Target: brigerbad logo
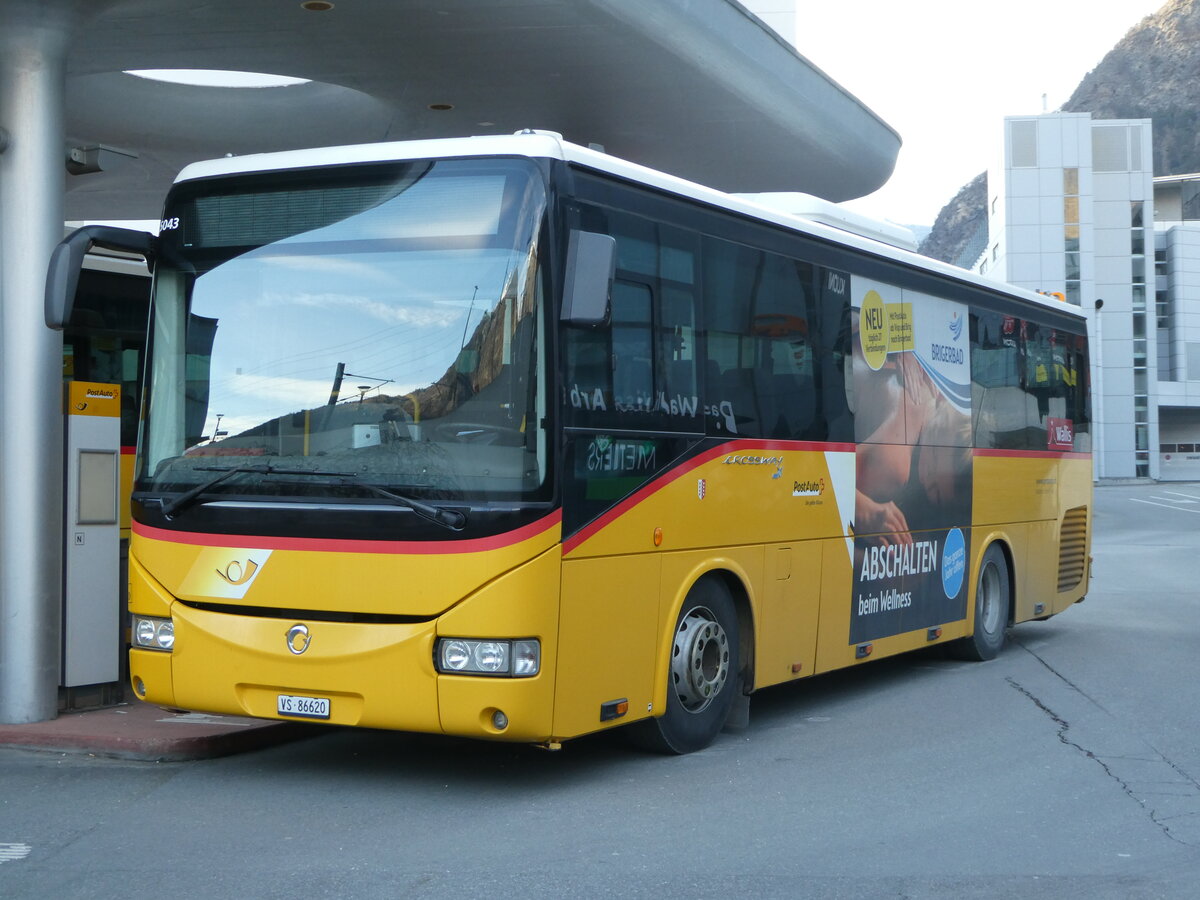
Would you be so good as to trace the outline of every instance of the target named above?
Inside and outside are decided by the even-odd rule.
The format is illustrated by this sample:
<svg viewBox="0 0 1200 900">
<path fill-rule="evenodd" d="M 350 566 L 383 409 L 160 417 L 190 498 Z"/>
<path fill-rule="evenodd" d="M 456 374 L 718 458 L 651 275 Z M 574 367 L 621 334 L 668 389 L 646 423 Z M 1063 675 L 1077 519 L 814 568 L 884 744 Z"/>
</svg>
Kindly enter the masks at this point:
<svg viewBox="0 0 1200 900">
<path fill-rule="evenodd" d="M 964 364 L 964 354 L 962 349 L 946 344 L 939 344 L 935 343 L 931 345 L 931 357 L 933 361 L 951 364 L 960 366 Z"/>
<path fill-rule="evenodd" d="M 954 344 L 960 342 L 963 332 L 964 315 L 959 311 L 953 311 L 945 324 L 950 337 L 950 342 L 946 343 L 930 342 L 929 358 L 933 362 L 958 367 L 964 366 L 966 357 L 963 348 Z"/>
<path fill-rule="evenodd" d="M 963 318 L 959 312 L 955 311 L 952 315 L 948 325 L 953 341 L 957 342 L 961 338 L 963 327 Z"/>
</svg>

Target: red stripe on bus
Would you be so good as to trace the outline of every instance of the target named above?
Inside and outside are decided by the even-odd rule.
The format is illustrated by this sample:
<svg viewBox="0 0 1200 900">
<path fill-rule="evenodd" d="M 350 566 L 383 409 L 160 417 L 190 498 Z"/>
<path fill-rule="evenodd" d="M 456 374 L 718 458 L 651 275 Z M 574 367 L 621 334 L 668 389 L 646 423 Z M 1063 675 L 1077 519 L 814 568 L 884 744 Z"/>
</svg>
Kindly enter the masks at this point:
<svg viewBox="0 0 1200 900">
<path fill-rule="evenodd" d="M 750 451 L 854 452 L 855 445 L 851 443 L 836 443 L 801 441 L 739 440 L 724 443 L 687 460 L 628 497 L 563 542 L 563 554 L 566 555 L 665 486 L 715 458 Z"/>
<path fill-rule="evenodd" d="M 123 455 L 135 455 L 136 451 L 136 446 L 132 445 L 122 445 L 119 452 Z"/>
<path fill-rule="evenodd" d="M 556 511 L 530 524 L 514 530 L 490 537 L 457 541 L 400 541 L 273 537 L 253 535 L 204 534 L 172 531 L 132 522 L 132 531 L 139 536 L 161 541 L 196 546 L 322 552 L 393 554 L 459 554 L 501 549 L 512 546 L 542 534 L 561 524 L 561 509 Z"/>
<path fill-rule="evenodd" d="M 978 448 L 973 451 L 973 455 L 977 457 L 1051 459 L 1090 459 L 1092 455 L 1090 452 L 1021 450 L 991 449 Z"/>
</svg>

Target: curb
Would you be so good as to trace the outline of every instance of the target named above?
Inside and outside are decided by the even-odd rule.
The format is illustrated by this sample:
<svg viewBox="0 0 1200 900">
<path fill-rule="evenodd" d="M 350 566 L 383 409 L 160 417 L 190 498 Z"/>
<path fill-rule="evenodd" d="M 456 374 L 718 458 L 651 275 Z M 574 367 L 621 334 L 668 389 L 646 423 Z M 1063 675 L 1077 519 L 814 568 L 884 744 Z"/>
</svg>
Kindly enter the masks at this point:
<svg viewBox="0 0 1200 900">
<path fill-rule="evenodd" d="M 321 731 L 321 727 L 307 724 L 167 710 L 139 702 L 85 712 L 64 714 L 51 721 L 14 725 L 0 725 L 0 749 L 68 753 L 129 760 L 164 762 L 189 761 L 213 758 L 256 750 L 313 736 Z"/>
</svg>

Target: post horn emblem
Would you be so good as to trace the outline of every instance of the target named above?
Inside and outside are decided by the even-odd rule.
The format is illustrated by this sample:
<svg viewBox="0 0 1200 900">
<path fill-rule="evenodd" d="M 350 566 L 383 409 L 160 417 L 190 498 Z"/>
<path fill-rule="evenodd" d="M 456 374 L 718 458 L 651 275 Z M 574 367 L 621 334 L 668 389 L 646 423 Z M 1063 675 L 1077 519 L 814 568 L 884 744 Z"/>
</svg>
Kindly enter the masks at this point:
<svg viewBox="0 0 1200 900">
<path fill-rule="evenodd" d="M 239 586 L 245 584 L 253 578 L 259 565 L 251 559 L 247 559 L 245 567 L 237 560 L 231 561 L 223 570 L 217 569 L 215 573 L 230 585 Z"/>
</svg>

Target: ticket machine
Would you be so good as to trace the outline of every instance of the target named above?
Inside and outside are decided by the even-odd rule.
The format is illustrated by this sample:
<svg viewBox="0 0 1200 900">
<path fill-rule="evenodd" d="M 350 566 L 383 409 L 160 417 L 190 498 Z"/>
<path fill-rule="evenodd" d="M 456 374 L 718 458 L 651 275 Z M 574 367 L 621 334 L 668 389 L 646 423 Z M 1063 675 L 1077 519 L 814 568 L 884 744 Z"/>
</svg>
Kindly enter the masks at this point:
<svg viewBox="0 0 1200 900">
<path fill-rule="evenodd" d="M 66 688 L 119 682 L 122 645 L 120 633 L 120 439 L 121 385 L 74 380 L 65 385 L 65 515 L 63 639 L 61 685 Z"/>
</svg>

